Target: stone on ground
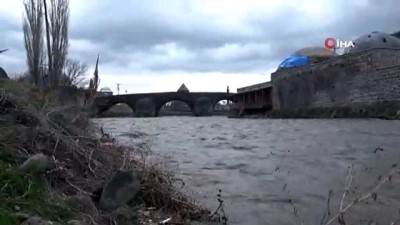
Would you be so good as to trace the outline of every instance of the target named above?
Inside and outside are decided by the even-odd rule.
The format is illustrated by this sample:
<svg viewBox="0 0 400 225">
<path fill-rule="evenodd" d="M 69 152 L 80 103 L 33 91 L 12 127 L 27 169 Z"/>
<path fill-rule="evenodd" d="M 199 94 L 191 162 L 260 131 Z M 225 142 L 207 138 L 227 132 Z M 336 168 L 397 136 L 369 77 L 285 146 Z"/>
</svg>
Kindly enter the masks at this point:
<svg viewBox="0 0 400 225">
<path fill-rule="evenodd" d="M 23 225 L 52 225 L 55 224 L 49 221 L 45 220 L 44 220 L 41 218 L 37 216 L 33 216 L 35 217 L 31 217 L 26 220 L 20 224 Z"/>
<path fill-rule="evenodd" d="M 54 166 L 54 163 L 52 158 L 43 154 L 36 154 L 25 161 L 20 167 L 20 171 L 25 173 L 34 174 L 44 174 L 46 171 Z"/>
<path fill-rule="evenodd" d="M 126 205 L 123 205 L 112 212 L 111 215 L 119 225 L 128 225 L 137 224 L 137 217 L 138 215 L 137 210 L 130 207 Z"/>
<path fill-rule="evenodd" d="M 4 69 L 0 67 L 0 80 L 4 79 L 2 80 L 8 80 L 9 78 L 7 74 Z"/>
<path fill-rule="evenodd" d="M 99 205 L 101 209 L 108 211 L 112 211 L 125 204 L 129 203 L 136 195 L 140 189 L 140 182 L 136 175 L 131 171 L 116 171 L 106 183 L 104 187 L 100 198 Z"/>
<path fill-rule="evenodd" d="M 65 204 L 69 207 L 77 211 L 90 215 L 94 215 L 98 213 L 95 205 L 90 197 L 83 195 L 76 195 L 72 196 L 68 196 L 64 201 Z"/>
<path fill-rule="evenodd" d="M 67 222 L 67 225 L 83 225 L 81 221 L 77 220 L 71 220 Z"/>
</svg>

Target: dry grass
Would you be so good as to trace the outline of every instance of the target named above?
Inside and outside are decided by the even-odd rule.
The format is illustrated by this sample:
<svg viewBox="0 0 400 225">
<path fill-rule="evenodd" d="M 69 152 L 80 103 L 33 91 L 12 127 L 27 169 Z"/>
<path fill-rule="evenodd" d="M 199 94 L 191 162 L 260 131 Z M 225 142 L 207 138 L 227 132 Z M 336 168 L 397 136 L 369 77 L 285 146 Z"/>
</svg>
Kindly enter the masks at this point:
<svg viewBox="0 0 400 225">
<path fill-rule="evenodd" d="M 328 225 L 335 224 L 344 225 L 349 224 L 345 216 L 352 216 L 351 209 L 357 206 L 363 207 L 363 203 L 365 203 L 371 200 L 377 201 L 378 195 L 378 191 L 385 185 L 392 182 L 395 176 L 400 173 L 400 164 L 394 163 L 389 170 L 386 175 L 380 175 L 377 179 L 375 184 L 368 190 L 363 193 L 357 193 L 354 198 L 348 199 L 352 191 L 355 195 L 354 174 L 354 169 L 352 164 L 348 168 L 348 174 L 347 174 L 343 192 L 340 199 L 339 206 L 337 210 L 331 208 L 331 204 L 333 195 L 334 195 L 332 190 L 329 190 L 328 195 L 326 201 L 326 206 L 323 214 L 320 220 L 319 225 Z M 298 209 L 293 200 L 289 200 L 289 203 L 293 209 L 293 213 L 297 220 L 297 224 L 303 225 L 307 223 L 305 223 L 303 217 L 299 214 Z M 390 225 L 399 224 L 400 220 L 399 219 L 392 221 L 391 220 Z M 378 224 L 371 220 L 368 224 Z M 379 150 L 381 148 L 377 148 L 375 151 Z M 372 212 L 370 213 L 374 214 L 377 212 Z"/>
<path fill-rule="evenodd" d="M 377 191 L 385 184 L 392 181 L 392 177 L 399 172 L 399 164 L 395 163 L 397 164 L 393 164 L 391 169 L 385 177 L 378 177 L 378 183 L 370 190 L 360 196 L 350 200 L 350 201 L 346 199 L 347 195 L 348 195 L 353 184 L 353 165 L 349 166 L 348 174 L 346 180 L 343 194 L 340 202 L 340 206 L 338 211 L 336 214 L 330 215 L 330 206 L 329 201 L 330 203 L 331 194 L 329 194 L 327 202 L 326 214 L 323 217 L 321 221 L 321 225 L 328 225 L 333 224 L 336 220 L 341 225 L 346 225 L 345 215 L 352 207 L 370 199 L 377 200 Z M 394 221 L 390 224 L 395 224 L 397 221 Z M 348 202 L 346 205 L 346 201 Z"/>
<path fill-rule="evenodd" d="M 19 165 L 30 156 L 39 153 L 43 153 L 54 158 L 57 166 L 46 175 L 55 193 L 69 195 L 81 194 L 91 197 L 96 202 L 96 190 L 102 187 L 105 180 L 116 170 L 125 169 L 137 171 L 142 184 L 141 199 L 145 206 L 160 209 L 171 214 L 177 215 L 181 218 L 196 218 L 207 217 L 209 212 L 193 203 L 176 188 L 177 179 L 171 174 L 164 171 L 156 164 L 151 164 L 143 160 L 143 157 L 133 157 L 132 154 L 139 153 L 138 149 L 134 149 L 120 146 L 111 138 L 100 132 L 90 121 L 86 111 L 72 103 L 60 105 L 57 98 L 51 91 L 43 92 L 36 90 L 14 81 L 0 82 L 0 153 L 11 155 L 15 165 Z M 107 215 L 100 213 L 93 215 L 82 214 L 88 224 L 104 224 L 104 221 L 109 221 Z"/>
</svg>

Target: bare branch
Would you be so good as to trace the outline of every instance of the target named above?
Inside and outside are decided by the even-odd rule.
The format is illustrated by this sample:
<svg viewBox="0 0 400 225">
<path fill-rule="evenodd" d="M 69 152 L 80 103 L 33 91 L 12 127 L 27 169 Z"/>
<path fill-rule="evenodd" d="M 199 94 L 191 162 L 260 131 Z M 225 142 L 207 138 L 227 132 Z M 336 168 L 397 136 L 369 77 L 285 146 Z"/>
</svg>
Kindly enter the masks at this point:
<svg viewBox="0 0 400 225">
<path fill-rule="evenodd" d="M 328 196 L 326 204 L 327 204 L 326 209 L 323 216 L 321 221 L 320 224 L 321 225 L 323 225 L 325 223 L 326 219 L 328 219 L 329 218 L 331 214 L 330 207 L 331 198 L 333 194 L 333 191 L 331 190 L 329 190 Z"/>
<path fill-rule="evenodd" d="M 97 93 L 97 90 L 100 83 L 98 66 L 99 64 L 99 56 L 98 54 L 96 61 L 95 70 L 93 75 L 95 75 L 90 80 L 88 91 L 86 95 L 86 105 L 88 106 L 92 105 L 92 104 Z"/>
<path fill-rule="evenodd" d="M 34 0 L 24 0 L 24 5 L 25 13 L 23 25 L 24 43 L 26 51 L 28 68 L 29 68 L 29 73 L 32 77 L 36 86 L 39 86 L 41 81 L 42 71 L 41 66 L 43 62 L 44 53 L 43 44 L 43 8 L 41 2 Z"/>
<path fill-rule="evenodd" d="M 346 179 L 345 189 L 343 193 L 340 205 L 340 207 L 339 211 L 342 212 L 343 212 L 343 206 L 346 196 L 349 192 L 350 187 L 352 183 L 353 178 L 352 174 L 352 170 L 353 166 L 352 164 L 349 168 L 348 175 Z"/>
<path fill-rule="evenodd" d="M 353 199 L 344 209 L 342 203 L 341 206 L 340 211 L 329 220 L 325 225 L 328 225 L 333 223 L 336 219 L 343 220 L 343 214 L 355 205 L 366 200 L 367 199 L 371 197 L 375 198 L 376 196 L 376 192 L 386 183 L 390 181 L 392 177 L 395 173 L 399 172 L 399 166 L 397 163 L 393 165 L 391 170 L 388 175 L 384 178 L 379 180 L 379 183 L 369 192 L 365 194 L 358 198 Z M 348 177 L 347 181 L 351 181 L 349 177 Z M 351 171 L 349 171 L 350 175 Z M 343 198 L 342 201 L 344 201 Z"/>
<path fill-rule="evenodd" d="M 61 82 L 62 85 L 74 85 L 78 86 L 83 85 L 86 80 L 85 76 L 88 68 L 87 65 L 79 61 L 70 59 L 67 59 L 65 65 L 64 74 L 66 77 L 66 79 L 62 79 Z"/>
<path fill-rule="evenodd" d="M 52 85 L 57 87 L 60 83 L 60 77 L 62 76 L 68 52 L 68 44 L 69 10 L 69 0 L 52 0 L 50 6 L 51 4 L 51 9 L 49 13 L 50 21 L 51 47 L 51 53 L 52 61 L 51 70 L 52 68 L 51 77 Z"/>
</svg>

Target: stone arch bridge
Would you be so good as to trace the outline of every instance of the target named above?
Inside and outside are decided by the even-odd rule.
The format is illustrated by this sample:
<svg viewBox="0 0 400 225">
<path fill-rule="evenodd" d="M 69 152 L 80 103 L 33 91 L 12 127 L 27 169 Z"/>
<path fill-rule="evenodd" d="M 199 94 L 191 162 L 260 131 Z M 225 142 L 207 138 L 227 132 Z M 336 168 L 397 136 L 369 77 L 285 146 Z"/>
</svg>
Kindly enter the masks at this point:
<svg viewBox="0 0 400 225">
<path fill-rule="evenodd" d="M 144 116 L 157 117 L 161 108 L 167 103 L 173 101 L 180 101 L 184 102 L 188 105 L 195 116 L 206 116 L 211 115 L 216 104 L 222 100 L 228 100 L 232 101 L 233 94 L 231 94 L 224 92 L 163 92 L 159 93 L 153 93 L 131 94 L 122 95 L 100 96 L 96 97 L 93 104 L 94 114 L 99 115 L 119 103 L 124 103 L 128 105 L 137 116 Z"/>
</svg>

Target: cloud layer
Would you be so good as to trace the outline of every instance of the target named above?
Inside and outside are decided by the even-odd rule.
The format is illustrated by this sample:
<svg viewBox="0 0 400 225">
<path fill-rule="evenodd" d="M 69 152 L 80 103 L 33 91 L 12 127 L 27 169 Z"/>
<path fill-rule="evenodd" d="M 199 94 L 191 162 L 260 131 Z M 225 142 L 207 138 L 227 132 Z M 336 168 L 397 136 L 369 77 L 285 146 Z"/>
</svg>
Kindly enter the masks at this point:
<svg viewBox="0 0 400 225">
<path fill-rule="evenodd" d="M 344 0 L 305 0 L 293 1 L 289 0 L 273 1 L 248 0 L 245 2 L 237 0 L 195 0 L 191 1 L 179 0 L 160 1 L 152 0 L 118 0 L 114 1 L 100 0 L 71 0 L 70 57 L 79 59 L 93 66 L 97 53 L 101 55 L 101 68 L 102 85 L 114 89 L 117 82 L 121 84 L 121 88 L 130 92 L 165 91 L 176 90 L 184 81 L 191 91 L 224 91 L 229 84 L 232 90 L 238 87 L 268 80 L 270 74 L 284 57 L 303 47 L 314 46 L 322 46 L 325 38 L 329 36 L 345 39 L 352 39 L 371 31 L 393 32 L 400 29 L 400 14 L 395 10 L 400 9 L 400 1 L 388 0 L 382 2 L 371 0 L 348 1 Z M 25 70 L 25 55 L 22 38 L 22 18 L 23 12 L 22 1 L 1 1 L 0 6 L 0 48 L 10 48 L 8 52 L 0 55 L 0 65 L 10 73 L 17 73 Z"/>
</svg>

